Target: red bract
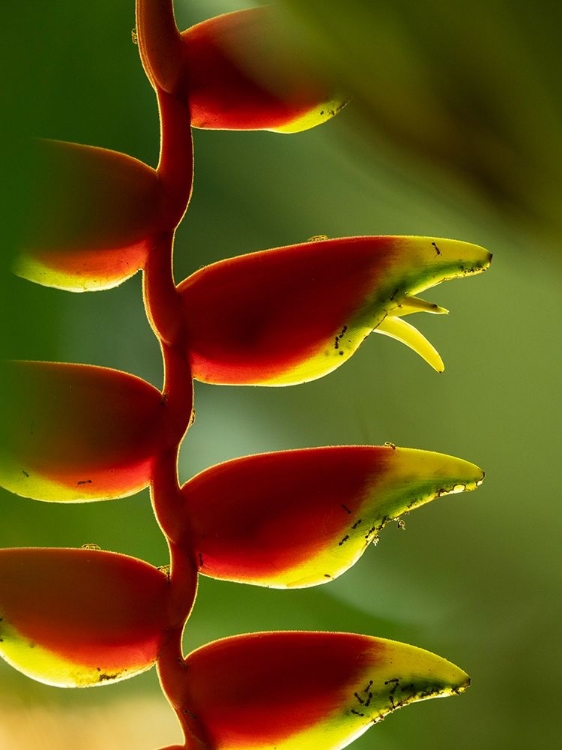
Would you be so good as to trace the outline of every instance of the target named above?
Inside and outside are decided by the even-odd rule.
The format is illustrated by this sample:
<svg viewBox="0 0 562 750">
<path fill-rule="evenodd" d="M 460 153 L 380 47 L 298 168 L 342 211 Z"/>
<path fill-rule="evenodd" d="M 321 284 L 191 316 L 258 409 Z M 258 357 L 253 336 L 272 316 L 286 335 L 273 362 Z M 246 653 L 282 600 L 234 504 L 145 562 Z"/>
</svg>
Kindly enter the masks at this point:
<svg viewBox="0 0 562 750">
<path fill-rule="evenodd" d="M 275 633 L 257 633 L 225 639 L 200 648 L 186 658 L 185 705 L 191 716 L 189 727 L 196 739 L 214 750 L 271 750 L 339 750 L 395 709 L 416 701 L 459 693 L 469 685 L 468 676 L 451 663 L 431 653 L 402 643 L 347 633 L 279 632 Z"/>
<path fill-rule="evenodd" d="M 137 559 L 118 554 L 88 549 L 23 549 L 0 549 L 0 653 L 13 666 L 40 681 L 64 687 L 97 685 L 124 679 L 149 668 L 155 663 L 169 619 L 169 584 L 166 574 Z"/>
<path fill-rule="evenodd" d="M 36 183 L 33 189 L 35 208 L 26 244 L 16 263 L 15 272 L 33 282 L 77 292 L 106 289 L 118 285 L 144 267 L 153 242 L 153 236 L 162 226 L 162 188 L 156 171 L 145 164 L 124 154 L 100 148 L 56 141 L 39 141 L 37 146 Z"/>
<path fill-rule="evenodd" d="M 6 445 L 0 446 L 0 485 L 20 495 L 41 500 L 73 501 L 115 498 L 131 494 L 147 486 L 150 480 L 155 457 L 163 448 L 174 443 L 185 427 L 189 415 L 171 414 L 160 391 L 141 379 L 119 371 L 94 366 L 38 362 L 11 362 L 3 366 L 9 386 L 0 407 L 3 418 L 12 428 Z"/>
<path fill-rule="evenodd" d="M 200 571 L 208 576 L 274 587 L 302 587 L 328 582 L 352 566 L 388 522 L 417 507 L 443 495 L 475 489 L 483 480 L 483 471 L 469 462 L 441 454 L 391 446 L 340 446 L 262 454 L 236 459 L 207 469 L 183 485 L 185 524 L 192 535 L 192 544 L 197 551 Z"/>
<path fill-rule="evenodd" d="M 262 129 L 283 132 L 295 132 L 313 127 L 333 117 L 346 104 L 346 99 L 338 94 L 314 66 L 310 56 L 295 37 L 295 31 L 271 6 L 234 12 L 210 19 L 183 32 L 185 75 L 193 126 L 198 128 L 244 130 Z"/>
<path fill-rule="evenodd" d="M 352 237 L 317 241 L 245 255 L 216 263 L 199 270 L 179 285 L 194 377 L 205 382 L 220 384 L 286 385 L 315 379 L 337 368 L 354 353 L 366 336 L 374 330 L 398 338 L 417 351 L 437 369 L 443 369 L 439 355 L 418 331 L 401 320 L 402 316 L 421 311 L 443 313 L 444 309 L 420 299 L 414 295 L 445 280 L 481 272 L 489 266 L 491 255 L 480 246 L 449 240 L 418 237 Z"/>
</svg>

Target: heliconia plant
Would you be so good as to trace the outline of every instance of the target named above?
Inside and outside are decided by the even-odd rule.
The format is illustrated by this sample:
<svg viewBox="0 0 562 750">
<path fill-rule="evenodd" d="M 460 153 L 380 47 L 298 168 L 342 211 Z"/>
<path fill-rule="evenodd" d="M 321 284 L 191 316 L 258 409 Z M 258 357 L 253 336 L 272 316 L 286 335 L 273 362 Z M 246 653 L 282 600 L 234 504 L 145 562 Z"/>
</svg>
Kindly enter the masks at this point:
<svg viewBox="0 0 562 750">
<path fill-rule="evenodd" d="M 388 522 L 440 496 L 476 489 L 484 478 L 481 468 L 445 454 L 394 446 L 330 446 L 241 457 L 209 468 L 179 485 L 178 451 L 193 418 L 193 379 L 215 384 L 282 386 L 320 378 L 345 362 L 372 331 L 401 340 L 440 372 L 444 364 L 435 349 L 404 317 L 416 312 L 448 312 L 416 295 L 443 281 L 478 273 L 490 266 L 491 254 L 477 245 L 440 238 L 387 236 L 324 238 L 233 258 L 202 268 L 176 286 L 173 274 L 173 236 L 189 205 L 193 174 L 192 128 L 295 132 L 323 123 L 339 111 L 347 101 L 324 77 L 273 7 L 224 14 L 180 33 L 175 23 L 172 0 L 136 0 L 137 39 L 144 70 L 158 97 L 161 132 L 160 158 L 156 170 L 124 154 L 96 147 L 52 141 L 38 143 L 36 209 L 14 270 L 29 281 L 74 292 L 109 289 L 142 270 L 145 312 L 161 346 L 165 378 L 161 390 L 129 373 L 91 365 L 17 361 L 2 364 L 6 385 L 0 416 L 11 432 L 0 447 L 0 485 L 19 496 L 47 502 L 79 502 L 118 499 L 149 487 L 155 516 L 170 548 L 170 564 L 159 569 L 126 555 L 95 549 L 16 548 L 0 550 L 0 653 L 10 664 L 36 680 L 63 687 L 105 685 L 157 666 L 162 688 L 177 716 L 185 738 L 174 750 L 336 750 L 347 745 L 390 712 L 417 700 L 460 693 L 469 685 L 469 676 L 448 661 L 413 646 L 355 633 L 276 632 L 244 634 L 210 643 L 184 657 L 181 636 L 195 601 L 198 575 L 282 589 L 329 583 L 355 563 Z"/>
</svg>

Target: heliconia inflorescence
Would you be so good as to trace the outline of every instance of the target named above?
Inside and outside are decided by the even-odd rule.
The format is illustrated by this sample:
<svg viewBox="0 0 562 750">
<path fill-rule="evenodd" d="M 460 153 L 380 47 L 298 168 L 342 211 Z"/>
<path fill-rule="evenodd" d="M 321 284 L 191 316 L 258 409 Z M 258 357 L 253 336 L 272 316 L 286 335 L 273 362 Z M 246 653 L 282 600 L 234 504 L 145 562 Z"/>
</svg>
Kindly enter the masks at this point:
<svg viewBox="0 0 562 750">
<path fill-rule="evenodd" d="M 466 674 L 446 660 L 410 645 L 351 633 L 287 632 L 252 633 L 215 641 L 184 657 L 180 640 L 196 596 L 198 575 L 262 586 L 292 588 L 328 583 L 355 563 L 388 522 L 436 498 L 478 488 L 485 474 L 473 463 L 442 454 L 394 446 L 331 446 L 245 456 L 208 468 L 180 486 L 177 474 L 178 451 L 193 416 L 193 379 L 215 384 L 282 386 L 314 380 L 343 365 L 372 331 L 401 340 L 440 372 L 444 364 L 435 349 L 404 317 L 416 312 L 448 312 L 417 295 L 441 282 L 485 271 L 492 256 L 478 245 L 435 237 L 378 236 L 326 238 L 227 259 L 198 270 L 176 286 L 172 270 L 173 235 L 190 201 L 193 169 L 191 128 L 297 132 L 325 122 L 342 109 L 347 100 L 320 70 L 302 40 L 274 8 L 255 8 L 219 16 L 179 33 L 170 0 L 136 0 L 137 38 L 144 70 L 158 97 L 161 132 L 160 160 L 156 169 L 116 151 L 56 141 L 38 143 L 34 211 L 14 271 L 31 282 L 75 292 L 109 289 L 142 271 L 145 312 L 161 345 L 165 378 L 161 390 L 129 373 L 90 365 L 19 361 L 2 364 L 5 386 L 0 417 L 11 428 L 0 444 L 0 485 L 19 496 L 52 503 L 118 499 L 150 486 L 154 514 L 169 544 L 170 565 L 160 569 L 134 558 L 85 545 L 84 549 L 20 548 L 0 550 L 0 654 L 17 669 L 38 680 L 65 688 L 104 685 L 157 666 L 162 687 L 182 726 L 184 742 L 167 750 L 339 750 L 398 707 L 427 698 L 461 693 L 470 683 Z"/>
</svg>

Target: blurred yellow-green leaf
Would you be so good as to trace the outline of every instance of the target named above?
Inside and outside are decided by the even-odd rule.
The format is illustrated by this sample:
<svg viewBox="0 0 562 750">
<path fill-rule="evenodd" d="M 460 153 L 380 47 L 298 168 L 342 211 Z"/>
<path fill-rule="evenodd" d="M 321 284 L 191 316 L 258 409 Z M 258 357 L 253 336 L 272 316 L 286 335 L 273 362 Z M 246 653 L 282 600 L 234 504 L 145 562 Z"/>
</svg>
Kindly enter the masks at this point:
<svg viewBox="0 0 562 750">
<path fill-rule="evenodd" d="M 428 182 L 436 170 L 444 173 L 444 178 L 463 182 L 510 220 L 559 242 L 562 232 L 559 207 L 562 199 L 562 95 L 559 81 L 562 53 L 557 32 L 562 22 L 562 12 L 558 4 L 545 0 L 531 5 L 523 1 L 481 0 L 457 6 L 431 0 L 419 4 L 412 0 L 369 2 L 362 0 L 281 0 L 281 4 L 294 13 L 307 29 L 322 56 L 330 62 L 353 97 L 362 124 L 370 129 L 374 138 L 393 148 L 396 157 L 418 160 L 417 167 Z"/>
</svg>

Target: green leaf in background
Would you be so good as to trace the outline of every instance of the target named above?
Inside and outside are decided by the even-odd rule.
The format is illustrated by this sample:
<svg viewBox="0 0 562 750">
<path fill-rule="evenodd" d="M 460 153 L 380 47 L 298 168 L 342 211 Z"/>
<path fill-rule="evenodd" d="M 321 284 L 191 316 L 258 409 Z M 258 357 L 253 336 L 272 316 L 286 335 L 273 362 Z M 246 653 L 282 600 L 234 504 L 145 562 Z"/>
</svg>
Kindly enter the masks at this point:
<svg viewBox="0 0 562 750">
<path fill-rule="evenodd" d="M 413 0 L 347 0 L 280 0 L 303 24 L 323 57 L 328 59 L 354 101 L 363 123 L 375 136 L 393 147 L 396 157 L 418 160 L 417 166 L 428 180 L 437 169 L 446 173 L 448 179 L 464 182 L 475 192 L 493 204 L 506 218 L 559 243 L 562 238 L 561 204 L 562 200 L 562 89 L 559 78 L 562 67 L 562 48 L 558 39 L 562 21 L 562 5 L 550 0 L 530 4 L 524 0 L 478 0 L 460 5 L 431 0 L 420 3 Z"/>
</svg>

